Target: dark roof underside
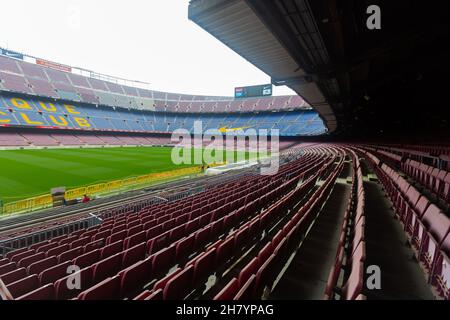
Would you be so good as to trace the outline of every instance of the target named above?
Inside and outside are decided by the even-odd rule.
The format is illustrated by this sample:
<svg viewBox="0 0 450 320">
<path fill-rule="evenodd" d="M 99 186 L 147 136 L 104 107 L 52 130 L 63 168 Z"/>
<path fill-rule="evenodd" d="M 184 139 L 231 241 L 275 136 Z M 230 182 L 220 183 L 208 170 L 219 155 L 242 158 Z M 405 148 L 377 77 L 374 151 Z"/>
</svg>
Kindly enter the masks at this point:
<svg viewBox="0 0 450 320">
<path fill-rule="evenodd" d="M 450 118 L 448 88 L 450 69 L 450 55 L 448 43 L 450 36 L 450 1 L 374 0 L 227 0 L 191 1 L 188 17 L 252 63 L 271 76 L 273 84 L 287 84 L 314 106 L 321 114 L 331 132 L 342 137 L 363 137 L 413 135 L 437 135 L 448 136 Z M 367 6 L 377 4 L 381 9 L 381 30 L 369 30 L 366 26 Z"/>
</svg>

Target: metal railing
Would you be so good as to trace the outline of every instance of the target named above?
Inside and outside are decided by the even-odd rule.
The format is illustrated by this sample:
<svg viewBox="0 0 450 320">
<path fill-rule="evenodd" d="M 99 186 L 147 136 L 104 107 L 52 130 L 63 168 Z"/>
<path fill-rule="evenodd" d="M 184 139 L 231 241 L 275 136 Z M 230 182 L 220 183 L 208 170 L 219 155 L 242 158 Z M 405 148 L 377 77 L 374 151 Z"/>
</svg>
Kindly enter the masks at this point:
<svg viewBox="0 0 450 320">
<path fill-rule="evenodd" d="M 41 230 L 30 233 L 2 241 L 0 241 L 0 254 L 4 256 L 7 253 L 14 250 L 29 246 L 36 243 L 73 232 L 91 227 L 100 223 L 99 219 L 95 216 L 91 216 L 83 219 L 43 230 Z"/>
</svg>

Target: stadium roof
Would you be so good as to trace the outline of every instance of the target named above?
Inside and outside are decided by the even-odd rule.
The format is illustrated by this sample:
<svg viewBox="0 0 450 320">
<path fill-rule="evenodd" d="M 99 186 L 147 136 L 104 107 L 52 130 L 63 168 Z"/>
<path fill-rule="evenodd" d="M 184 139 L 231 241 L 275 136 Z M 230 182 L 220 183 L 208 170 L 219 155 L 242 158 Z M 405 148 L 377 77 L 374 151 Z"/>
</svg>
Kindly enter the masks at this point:
<svg viewBox="0 0 450 320">
<path fill-rule="evenodd" d="M 448 99 L 444 83 L 439 81 L 450 71 L 448 46 L 444 44 L 450 37 L 449 1 L 443 1 L 423 5 L 407 0 L 390 1 L 386 0 L 371 1 L 359 0 L 276 0 L 272 1 L 258 0 L 192 0 L 189 7 L 189 18 L 239 54 L 271 76 L 273 84 L 287 84 L 318 110 L 330 131 L 345 136 L 370 136 L 417 132 L 441 133 L 448 132 L 449 110 L 443 107 Z M 366 11 L 368 6 L 376 3 L 381 9 L 381 30 L 369 30 L 365 22 L 369 16 Z"/>
</svg>

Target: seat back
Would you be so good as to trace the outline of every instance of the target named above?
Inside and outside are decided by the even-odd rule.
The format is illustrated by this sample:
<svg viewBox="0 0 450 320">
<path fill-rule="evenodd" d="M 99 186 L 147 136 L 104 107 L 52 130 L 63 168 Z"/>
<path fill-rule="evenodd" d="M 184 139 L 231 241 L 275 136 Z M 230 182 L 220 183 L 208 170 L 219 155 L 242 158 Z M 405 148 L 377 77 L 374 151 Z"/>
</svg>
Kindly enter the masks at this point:
<svg viewBox="0 0 450 320">
<path fill-rule="evenodd" d="M 14 298 L 17 298 L 21 296 L 38 288 L 39 286 L 39 280 L 37 275 L 31 275 L 29 276 L 24 278 L 10 284 L 7 287 L 9 291 Z"/>
<path fill-rule="evenodd" d="M 0 276 L 1 279 L 5 285 L 15 282 L 27 276 L 27 272 L 25 268 L 18 268 L 20 269 L 15 269 L 7 273 Z"/>
<path fill-rule="evenodd" d="M 119 299 L 120 295 L 120 277 L 117 276 L 108 278 L 102 281 L 88 289 L 82 292 L 78 296 L 78 300 L 106 300 Z"/>
<path fill-rule="evenodd" d="M 233 299 L 234 300 L 250 300 L 254 298 L 254 289 L 256 281 L 256 275 L 252 274 L 248 280 L 246 281 L 244 285 L 240 285 L 240 289 L 239 290 Z"/>
<path fill-rule="evenodd" d="M 27 270 L 28 274 L 38 274 L 42 272 L 44 270 L 53 266 L 57 264 L 57 258 L 54 256 L 52 256 L 36 262 L 28 266 Z"/>
<path fill-rule="evenodd" d="M 121 297 L 127 297 L 131 293 L 143 287 L 146 283 L 150 281 L 152 276 L 152 264 L 150 259 L 145 259 L 135 263 L 119 273 L 121 280 L 120 289 L 120 293 Z"/>
<path fill-rule="evenodd" d="M 122 252 L 122 268 L 125 268 L 135 263 L 136 262 L 141 260 L 145 258 L 146 246 L 145 242 L 136 245 Z"/>
<path fill-rule="evenodd" d="M 358 295 L 362 293 L 363 284 L 363 280 L 364 266 L 362 262 L 355 261 L 352 265 L 351 271 L 346 283 L 345 284 L 342 289 L 342 293 L 341 300 L 355 300 Z"/>
<path fill-rule="evenodd" d="M 239 274 L 238 281 L 241 288 L 248 280 L 251 276 L 251 275 L 256 274 L 258 270 L 260 265 L 259 261 L 257 257 L 255 257 L 243 268 Z"/>
<path fill-rule="evenodd" d="M 192 289 L 192 281 L 194 273 L 194 266 L 190 265 L 178 273 L 168 281 L 163 291 L 163 296 L 164 300 L 182 300 Z"/>
<path fill-rule="evenodd" d="M 59 300 L 63 300 L 70 299 L 78 295 L 82 291 L 88 289 L 91 285 L 93 281 L 93 271 L 92 267 L 88 267 L 58 280 L 54 284 L 56 292 L 56 298 Z M 79 278 L 79 288 L 76 287 L 78 280 Z"/>
<path fill-rule="evenodd" d="M 93 264 L 99 260 L 100 258 L 100 249 L 97 249 L 90 252 L 88 252 L 77 257 L 73 260 L 73 264 L 77 266 L 81 269 L 89 266 Z"/>
<path fill-rule="evenodd" d="M 47 284 L 37 289 L 19 297 L 17 300 L 54 300 L 55 298 L 55 289 L 53 284 Z"/>
<path fill-rule="evenodd" d="M 67 271 L 69 266 L 72 265 L 72 261 L 67 261 L 62 263 L 48 268 L 42 271 L 39 275 L 39 279 L 40 285 L 44 285 L 55 282 L 56 281 L 68 275 Z"/>
<path fill-rule="evenodd" d="M 232 300 L 235 295 L 236 295 L 239 289 L 239 282 L 237 278 L 233 278 L 213 299 L 214 300 Z"/>
</svg>

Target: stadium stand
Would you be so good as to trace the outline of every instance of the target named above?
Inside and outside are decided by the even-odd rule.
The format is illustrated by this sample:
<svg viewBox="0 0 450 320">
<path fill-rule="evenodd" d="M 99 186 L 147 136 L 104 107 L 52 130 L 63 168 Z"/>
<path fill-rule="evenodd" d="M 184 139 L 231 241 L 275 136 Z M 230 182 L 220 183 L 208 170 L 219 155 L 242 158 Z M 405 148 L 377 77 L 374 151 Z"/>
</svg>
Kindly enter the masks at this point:
<svg viewBox="0 0 450 320">
<path fill-rule="evenodd" d="M 348 204 L 344 216 L 334 265 L 330 271 L 325 292 L 325 299 L 335 299 L 336 290 L 342 300 L 353 300 L 362 295 L 365 253 L 364 231 L 365 221 L 364 213 L 365 197 L 362 172 L 359 159 L 355 152 L 351 149 L 350 153 L 352 158 L 353 171 L 351 191 L 351 195 L 348 200 Z M 346 265 L 346 272 L 341 276 L 343 269 L 344 261 Z M 339 286 L 338 281 L 341 282 Z"/>
<path fill-rule="evenodd" d="M 195 129 L 194 124 L 201 121 L 201 130 L 221 130 L 221 132 L 251 129 L 259 130 L 264 129 L 268 130 L 277 129 L 280 136 L 313 135 L 324 133 L 326 128 L 316 112 L 311 110 L 229 114 L 201 113 L 185 113 L 181 116 L 175 109 L 170 113 L 165 111 L 157 112 L 105 107 L 97 107 L 79 103 L 68 104 L 61 101 L 53 101 L 22 96 L 2 94 L 0 98 L 0 126 L 22 126 L 38 128 L 55 128 L 126 132 L 171 133 L 178 129 L 185 129 L 191 132 Z"/>
<path fill-rule="evenodd" d="M 249 240 L 257 241 L 257 234 L 267 228 L 266 223 L 272 224 L 274 216 L 282 217 L 287 213 L 281 209 L 307 193 L 324 170 L 333 164 L 335 156 L 310 151 L 308 155 L 285 165 L 275 177 L 253 176 L 241 181 L 227 184 L 175 202 L 152 205 L 120 214 L 104 213 L 102 224 L 75 235 L 34 244 L 27 249 L 8 252 L 2 262 L 0 274 L 7 274 L 5 285 L 12 296 L 19 299 L 52 298 L 73 298 L 76 293 L 79 299 L 101 299 L 125 297 L 133 298 L 144 288 L 147 281 L 163 289 L 163 299 L 180 298 L 202 284 L 205 279 L 215 268 L 211 261 L 217 261 L 221 270 L 239 256 L 243 246 L 249 246 Z M 86 274 L 88 286 L 78 293 L 63 291 L 64 278 L 48 284 L 49 269 L 62 268 L 69 259 L 87 266 L 79 272 Z M 273 243 L 269 256 L 275 255 L 280 251 L 279 259 L 283 258 L 278 243 L 287 243 L 294 229 L 308 223 L 307 214 L 302 212 L 291 217 L 288 212 L 289 228 L 284 228 Z M 170 279 L 165 280 L 177 257 L 185 257 L 178 261 L 179 271 L 175 274 L 169 273 Z M 317 198 L 311 199 L 311 208 L 318 205 L 320 197 L 318 193 L 331 184 L 327 183 L 316 192 Z M 267 284 L 265 279 L 257 271 L 257 289 Z M 26 269 L 26 275 L 21 271 L 9 274 L 17 266 Z M 305 180 L 301 188 L 295 189 L 297 182 Z M 215 196 L 219 190 L 223 190 L 220 197 Z M 139 271 L 147 270 L 144 278 Z M 331 181 L 337 175 L 333 175 L 326 181 Z M 266 208 L 260 214 L 257 208 Z M 164 286 L 157 279 L 164 280 Z M 210 211 L 204 204 L 209 203 Z M 192 284 L 191 288 L 182 283 Z M 99 246 L 104 249 L 99 254 Z M 111 244 L 104 246 L 105 241 Z"/>
<path fill-rule="evenodd" d="M 271 293 L 284 266 L 321 213 L 348 160 L 351 166 L 350 192 L 341 223 L 337 226 L 340 234 L 325 290 L 325 299 L 364 300 L 371 294 L 364 286 L 364 271 L 367 265 L 366 240 L 370 241 L 365 231 L 368 221 L 365 216 L 366 201 L 362 161 L 367 162 L 379 178 L 392 202 L 396 216 L 401 223 L 431 287 L 440 298 L 448 299 L 448 240 L 450 229 L 450 220 L 443 211 L 380 159 L 370 146 L 330 145 L 311 143 L 286 151 L 290 158 L 275 176 L 248 175 L 245 179 L 233 180 L 190 196 L 167 202 L 130 205 L 100 212 L 101 223 L 86 229 L 82 229 L 4 253 L 0 262 L 1 296 L 16 299 L 135 299 L 139 300 L 208 298 L 218 300 L 260 299 Z M 68 277 L 64 270 L 71 264 L 79 265 L 83 287 L 78 290 L 68 290 L 66 284 Z"/>
<path fill-rule="evenodd" d="M 74 102 L 81 102 L 91 104 L 101 104 L 107 106 L 173 112 L 242 112 L 297 109 L 308 107 L 307 103 L 299 96 L 266 97 L 234 100 L 230 97 L 198 96 L 154 91 L 144 89 L 125 86 L 115 83 L 65 72 L 11 58 L 1 57 L 0 62 L 0 82 L 4 89 L 11 92 L 35 94 L 43 97 L 58 98 Z"/>
<path fill-rule="evenodd" d="M 395 154 L 373 151 L 373 147 L 359 148 L 360 153 L 365 155 L 371 166 L 383 185 L 384 189 L 391 200 L 397 218 L 401 225 L 418 261 L 419 261 L 429 283 L 433 285 L 442 298 L 449 299 L 448 275 L 445 270 L 448 270 L 448 239 L 450 231 L 450 219 L 447 214 L 449 202 L 448 197 L 444 196 L 444 209 L 439 208 L 437 203 L 432 203 L 427 195 L 421 187 L 413 182 L 408 181 L 410 177 L 425 185 L 430 175 L 423 174 L 424 180 L 417 179 L 416 175 L 409 173 L 400 173 L 384 162 L 382 159 L 389 159 L 395 163 L 398 159 Z"/>
</svg>

